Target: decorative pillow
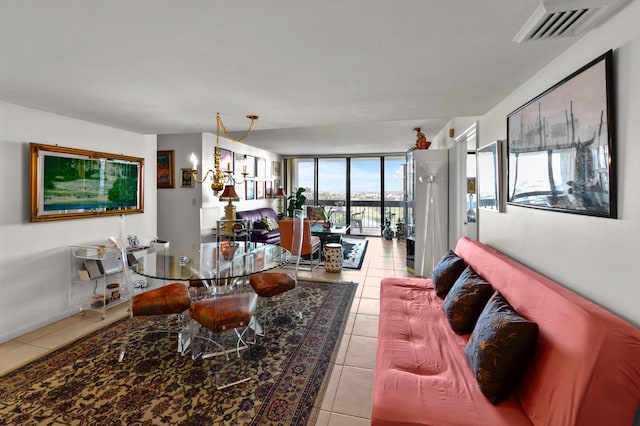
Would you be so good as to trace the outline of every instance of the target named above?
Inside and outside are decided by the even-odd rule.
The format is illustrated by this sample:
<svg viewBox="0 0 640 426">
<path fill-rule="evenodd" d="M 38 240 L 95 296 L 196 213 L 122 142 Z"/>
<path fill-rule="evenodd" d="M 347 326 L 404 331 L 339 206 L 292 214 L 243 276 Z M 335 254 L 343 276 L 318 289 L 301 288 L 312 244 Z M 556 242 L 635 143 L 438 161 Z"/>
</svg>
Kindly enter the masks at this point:
<svg viewBox="0 0 640 426">
<path fill-rule="evenodd" d="M 465 353 L 483 393 L 494 405 L 507 398 L 517 385 L 526 370 L 529 361 L 533 353 L 538 334 L 538 325 L 523 318 L 513 309 L 500 293 L 496 291 L 487 303 L 478 320 L 465 349 Z"/>
<path fill-rule="evenodd" d="M 267 230 L 272 231 L 270 230 L 278 229 L 278 227 L 279 227 L 277 222 L 268 217 L 265 217 L 263 220 Z"/>
<path fill-rule="evenodd" d="M 458 278 L 444 300 L 443 309 L 453 330 L 458 334 L 468 334 L 472 332 L 478 318 L 487 302 L 494 292 L 491 285 L 483 279 L 468 265 Z"/>
<path fill-rule="evenodd" d="M 267 229 L 267 226 L 265 222 L 261 220 L 253 223 L 253 229 Z"/>
<path fill-rule="evenodd" d="M 453 251 L 449 250 L 442 258 L 436 266 L 433 272 L 432 281 L 437 295 L 444 299 L 451 288 L 466 266 L 464 260 L 456 255 Z"/>
</svg>

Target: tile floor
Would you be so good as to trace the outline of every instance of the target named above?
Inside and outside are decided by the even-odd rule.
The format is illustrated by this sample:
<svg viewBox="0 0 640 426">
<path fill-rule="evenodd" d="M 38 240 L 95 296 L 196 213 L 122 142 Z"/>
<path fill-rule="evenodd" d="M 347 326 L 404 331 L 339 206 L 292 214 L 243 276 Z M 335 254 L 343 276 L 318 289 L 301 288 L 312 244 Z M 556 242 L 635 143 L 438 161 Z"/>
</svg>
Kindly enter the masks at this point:
<svg viewBox="0 0 640 426">
<path fill-rule="evenodd" d="M 318 268 L 313 271 L 300 271 L 300 277 L 332 281 L 339 280 L 359 283 L 344 334 L 327 386 L 324 399 L 318 402 L 320 409 L 316 425 L 321 426 L 369 425 L 371 401 L 379 309 L 379 291 L 380 281 L 383 277 L 398 276 L 412 276 L 406 271 L 404 243 L 394 240 L 390 241 L 379 238 L 369 238 L 369 243 L 362 270 L 344 270 L 340 273 L 328 273 L 322 268 Z M 118 319 L 126 315 L 126 303 L 108 310 L 107 320 L 101 321 L 99 317 L 83 316 L 73 316 L 19 337 L 7 342 L 0 344 L 0 373 L 21 365 L 49 351 Z"/>
</svg>

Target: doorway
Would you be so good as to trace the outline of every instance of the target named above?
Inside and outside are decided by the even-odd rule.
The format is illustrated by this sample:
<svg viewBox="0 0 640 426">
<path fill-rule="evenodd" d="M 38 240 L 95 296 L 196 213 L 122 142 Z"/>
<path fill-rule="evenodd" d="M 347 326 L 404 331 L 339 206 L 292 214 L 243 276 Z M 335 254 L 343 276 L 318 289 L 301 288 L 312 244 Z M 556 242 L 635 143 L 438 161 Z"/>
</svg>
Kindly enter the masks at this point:
<svg viewBox="0 0 640 426">
<path fill-rule="evenodd" d="M 478 123 L 474 122 L 471 126 L 455 138 L 455 149 L 457 162 L 460 166 L 458 169 L 458 186 L 456 189 L 457 208 L 456 206 L 456 219 L 459 225 L 457 240 L 461 235 L 476 240 L 478 239 L 478 216 L 477 193 L 476 152 L 478 144 Z"/>
</svg>

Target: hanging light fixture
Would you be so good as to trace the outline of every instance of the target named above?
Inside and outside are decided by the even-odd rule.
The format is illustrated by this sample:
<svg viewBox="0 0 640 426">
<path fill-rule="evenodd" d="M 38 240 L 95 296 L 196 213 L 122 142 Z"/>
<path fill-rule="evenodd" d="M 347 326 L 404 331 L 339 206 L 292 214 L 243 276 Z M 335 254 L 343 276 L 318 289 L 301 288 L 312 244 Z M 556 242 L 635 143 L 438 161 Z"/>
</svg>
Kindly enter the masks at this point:
<svg viewBox="0 0 640 426">
<path fill-rule="evenodd" d="M 217 197 L 218 192 L 223 191 L 226 182 L 231 181 L 233 186 L 238 179 L 233 176 L 230 165 L 224 170 L 220 168 L 220 161 L 221 155 L 219 149 L 219 137 L 221 128 L 227 138 L 235 142 L 240 142 L 246 139 L 250 134 L 255 121 L 259 118 L 257 115 L 249 115 L 245 116 L 251 121 L 249 127 L 243 136 L 237 139 L 231 136 L 225 127 L 219 113 L 216 114 L 216 140 L 214 156 L 214 169 L 210 169 L 203 175 L 202 179 L 198 179 L 197 158 L 192 152 L 191 159 L 193 167 L 191 171 L 194 181 L 201 184 L 205 182 L 210 173 L 212 182 L 211 189 Z M 243 169 L 243 178 L 246 177 L 246 171 Z"/>
</svg>

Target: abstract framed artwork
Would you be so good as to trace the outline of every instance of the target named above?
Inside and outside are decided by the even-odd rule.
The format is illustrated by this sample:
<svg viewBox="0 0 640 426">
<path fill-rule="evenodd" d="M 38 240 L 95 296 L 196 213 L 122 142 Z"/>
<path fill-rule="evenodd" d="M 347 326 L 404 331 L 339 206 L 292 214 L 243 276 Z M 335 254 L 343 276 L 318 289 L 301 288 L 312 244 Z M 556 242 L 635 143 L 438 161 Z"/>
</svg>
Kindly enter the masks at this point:
<svg viewBox="0 0 640 426">
<path fill-rule="evenodd" d="M 144 159 L 142 158 L 48 145 L 30 143 L 30 188 L 31 222 L 138 213 L 144 213 L 143 179 Z"/>
<path fill-rule="evenodd" d="M 508 204 L 570 213 L 613 218 L 617 217 L 615 142 L 615 117 L 613 95 L 612 51 L 608 51 L 513 112 L 507 116 L 508 153 Z"/>
<path fill-rule="evenodd" d="M 157 188 L 174 188 L 174 150 L 163 150 L 161 151 L 157 151 Z"/>
<path fill-rule="evenodd" d="M 256 199 L 264 199 L 265 197 L 265 182 L 263 181 L 256 181 Z"/>
<path fill-rule="evenodd" d="M 475 181 L 473 182 L 474 190 L 478 195 L 478 207 L 483 209 L 504 212 L 502 190 L 503 186 L 502 177 L 502 141 L 493 141 L 477 150 L 476 156 L 477 164 L 477 186 Z"/>
<path fill-rule="evenodd" d="M 252 180 L 246 180 L 245 183 L 245 199 L 248 200 L 254 200 L 256 199 L 255 194 L 255 188 L 256 186 L 254 181 Z"/>
</svg>

